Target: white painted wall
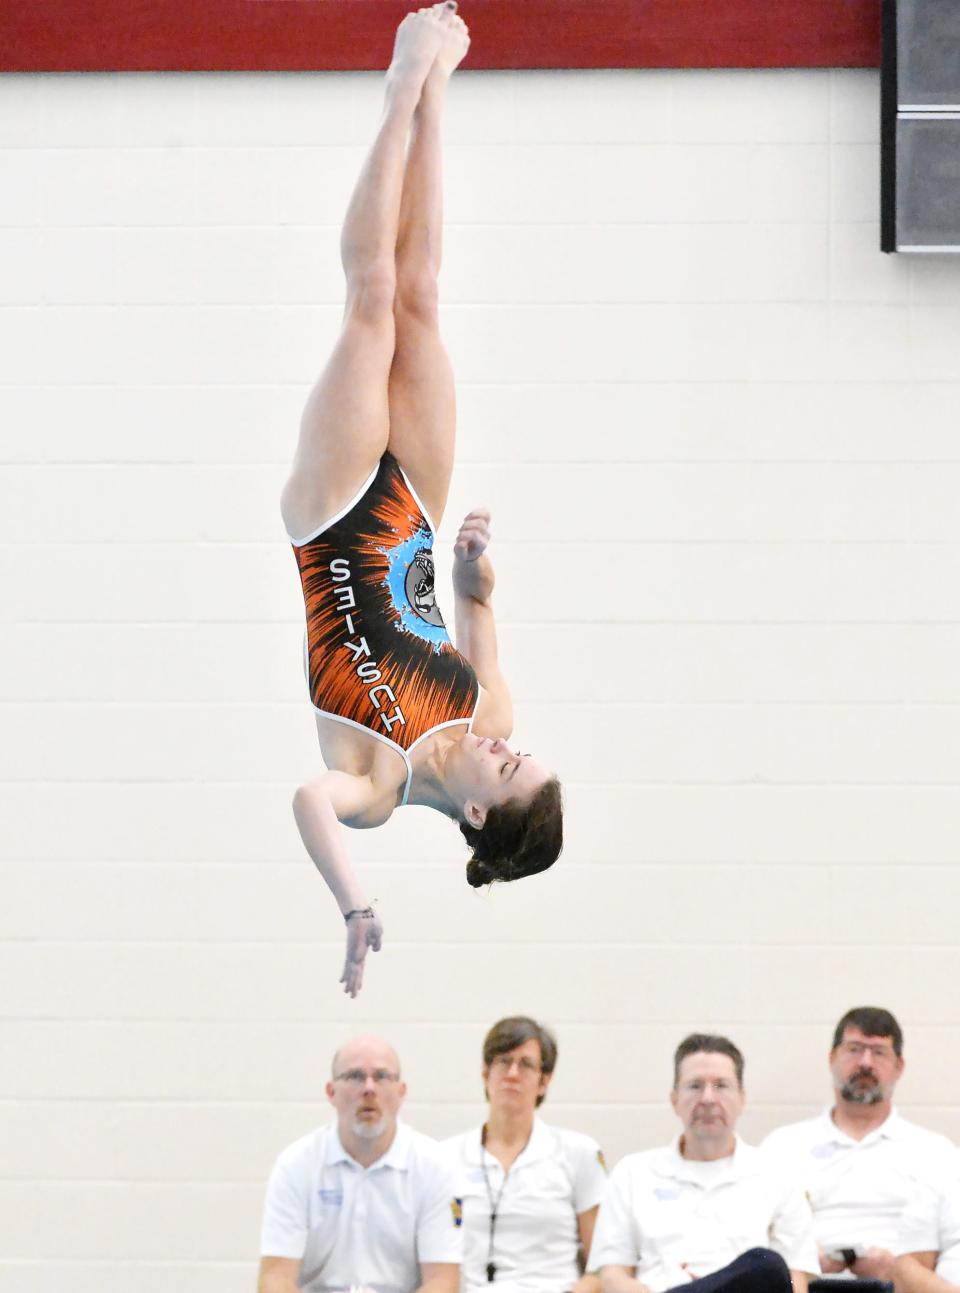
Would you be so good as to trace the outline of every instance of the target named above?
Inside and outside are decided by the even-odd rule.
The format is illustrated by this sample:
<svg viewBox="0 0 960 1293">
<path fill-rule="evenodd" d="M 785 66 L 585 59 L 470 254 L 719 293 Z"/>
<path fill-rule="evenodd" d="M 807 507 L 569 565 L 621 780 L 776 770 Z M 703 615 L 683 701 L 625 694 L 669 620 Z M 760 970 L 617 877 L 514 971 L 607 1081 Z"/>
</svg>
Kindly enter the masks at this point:
<svg viewBox="0 0 960 1293">
<path fill-rule="evenodd" d="M 252 1285 L 263 1182 L 276 1151 L 325 1116 L 321 1086 L 334 1045 L 360 1027 L 384 1031 L 402 1050 L 415 1125 L 445 1135 L 477 1118 L 479 1040 L 498 1015 L 526 1010 L 556 1025 L 562 1049 L 549 1115 L 600 1136 L 611 1159 L 668 1136 L 669 1054 L 692 1027 L 726 1029 L 747 1052 L 750 1138 L 827 1100 L 825 1054 L 833 1021 L 851 1003 L 888 1004 L 908 1030 L 902 1107 L 931 1126 L 960 1137 L 957 912 L 960 895 L 960 562 L 958 400 L 960 261 L 882 257 L 878 250 L 878 82 L 872 72 L 461 74 L 450 101 L 445 326 L 460 380 L 462 444 L 442 549 L 460 513 L 481 500 L 494 507 L 503 657 L 517 688 L 519 740 L 556 763 L 568 789 L 568 850 L 553 873 L 484 895 L 467 889 L 457 834 L 418 808 L 350 844 L 385 917 L 386 943 L 356 1004 L 337 995 L 343 925 L 295 836 L 288 799 L 319 762 L 300 671 L 298 580 L 275 507 L 303 396 L 335 333 L 341 307 L 336 228 L 379 105 L 378 78 L 366 75 L 4 77 L 0 82 L 1 561 L 0 936 L 4 1061 L 0 1071 L 0 1291 L 219 1293 Z"/>
</svg>

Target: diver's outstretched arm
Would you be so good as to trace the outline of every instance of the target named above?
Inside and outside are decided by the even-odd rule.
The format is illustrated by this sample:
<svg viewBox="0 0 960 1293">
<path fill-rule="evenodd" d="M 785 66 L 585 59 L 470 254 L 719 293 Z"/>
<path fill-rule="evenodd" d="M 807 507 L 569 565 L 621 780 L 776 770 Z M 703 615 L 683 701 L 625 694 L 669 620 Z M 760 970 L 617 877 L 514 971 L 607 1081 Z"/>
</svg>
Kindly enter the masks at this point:
<svg viewBox="0 0 960 1293">
<path fill-rule="evenodd" d="M 345 961 L 340 981 L 344 984 L 344 991 L 355 997 L 362 986 L 364 963 L 368 950 L 379 951 L 382 940 L 382 924 L 370 906 L 343 845 L 341 819 L 362 819 L 362 825 L 374 825 L 379 815 L 385 820 L 389 813 L 380 814 L 373 803 L 373 786 L 369 779 L 333 770 L 317 779 L 298 788 L 294 797 L 294 814 L 303 843 L 334 897 L 342 914 L 347 919 L 347 941 Z"/>
<path fill-rule="evenodd" d="M 508 686 L 499 666 L 495 617 L 491 600 L 495 582 L 493 567 L 486 550 L 490 540 L 490 512 L 482 507 L 470 512 L 462 523 L 455 542 L 453 576 L 456 646 L 474 668 L 483 691 L 473 728 L 476 734 L 507 738 L 513 726 L 512 700 Z"/>
</svg>

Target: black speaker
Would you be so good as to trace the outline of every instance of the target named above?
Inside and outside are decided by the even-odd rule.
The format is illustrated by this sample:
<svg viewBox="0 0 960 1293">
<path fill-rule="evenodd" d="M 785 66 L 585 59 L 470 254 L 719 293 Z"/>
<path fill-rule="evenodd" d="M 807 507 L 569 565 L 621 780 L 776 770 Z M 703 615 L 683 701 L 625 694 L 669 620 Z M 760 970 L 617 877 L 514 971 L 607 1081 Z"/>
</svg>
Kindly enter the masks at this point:
<svg viewBox="0 0 960 1293">
<path fill-rule="evenodd" d="M 881 73 L 881 249 L 886 252 L 960 252 L 960 0 L 883 0 L 883 53 Z"/>
</svg>

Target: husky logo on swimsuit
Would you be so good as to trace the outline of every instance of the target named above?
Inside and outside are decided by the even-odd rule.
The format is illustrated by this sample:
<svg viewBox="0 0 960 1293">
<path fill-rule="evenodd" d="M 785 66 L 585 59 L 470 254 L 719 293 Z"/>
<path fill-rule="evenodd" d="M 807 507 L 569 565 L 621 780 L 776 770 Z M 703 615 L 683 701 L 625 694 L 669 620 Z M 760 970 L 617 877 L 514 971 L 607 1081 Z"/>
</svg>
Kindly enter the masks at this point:
<svg viewBox="0 0 960 1293">
<path fill-rule="evenodd" d="M 405 582 L 405 592 L 410 605 L 418 616 L 426 622 L 438 626 L 443 626 L 444 622 L 436 602 L 434 564 L 431 549 L 421 548 L 416 554 L 407 571 Z"/>
</svg>

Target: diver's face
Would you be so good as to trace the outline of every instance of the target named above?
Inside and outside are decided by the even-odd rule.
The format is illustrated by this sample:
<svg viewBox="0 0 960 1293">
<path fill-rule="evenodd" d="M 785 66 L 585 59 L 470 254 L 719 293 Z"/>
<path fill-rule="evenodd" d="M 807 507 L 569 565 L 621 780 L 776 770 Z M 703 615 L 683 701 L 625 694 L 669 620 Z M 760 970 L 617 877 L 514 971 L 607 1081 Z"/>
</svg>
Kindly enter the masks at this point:
<svg viewBox="0 0 960 1293">
<path fill-rule="evenodd" d="M 488 809 L 513 800 L 526 806 L 553 774 L 550 769 L 530 755 L 516 751 L 502 738 L 481 737 L 468 732 L 458 744 L 452 768 L 448 762 L 454 783 L 451 788 L 468 806 L 466 816 L 472 825 L 483 825 L 472 818 L 469 808 L 474 805 L 483 816 Z"/>
</svg>

